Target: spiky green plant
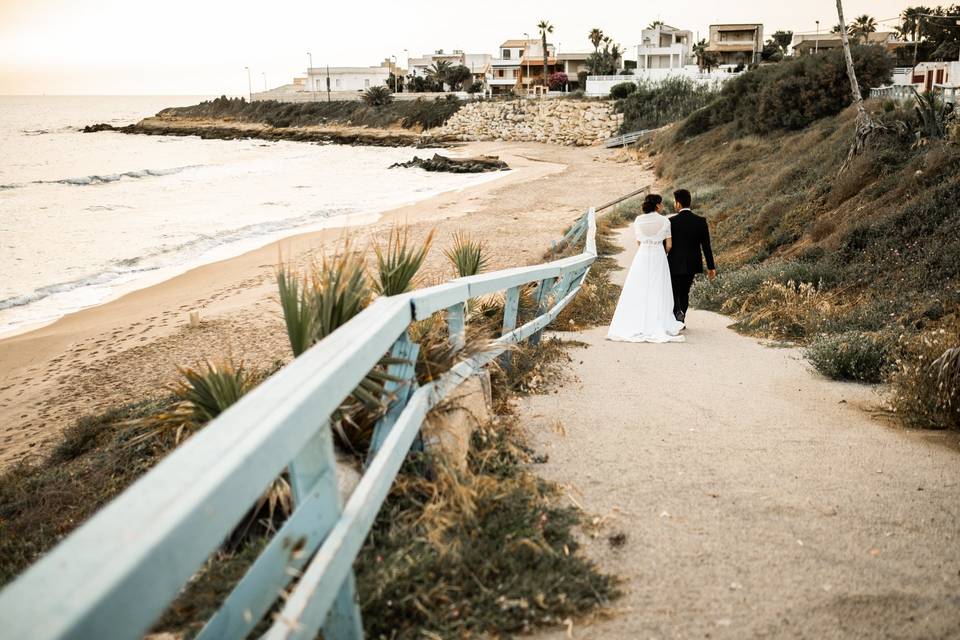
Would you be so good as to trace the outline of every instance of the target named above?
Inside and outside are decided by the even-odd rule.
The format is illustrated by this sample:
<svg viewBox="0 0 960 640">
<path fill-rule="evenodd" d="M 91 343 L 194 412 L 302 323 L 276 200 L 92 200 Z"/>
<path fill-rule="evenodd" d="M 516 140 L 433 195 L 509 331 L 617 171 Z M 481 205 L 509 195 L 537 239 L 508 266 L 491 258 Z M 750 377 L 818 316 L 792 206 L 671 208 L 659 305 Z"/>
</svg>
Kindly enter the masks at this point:
<svg viewBox="0 0 960 640">
<path fill-rule="evenodd" d="M 915 111 L 920 122 L 920 126 L 916 133 L 918 144 L 924 139 L 934 139 L 945 138 L 947 134 L 947 120 L 949 112 L 948 102 L 944 101 L 938 101 L 933 93 L 928 92 L 920 93 L 913 89 L 915 96 Z"/>
<path fill-rule="evenodd" d="M 375 242 L 373 246 L 377 260 L 377 278 L 373 284 L 374 291 L 381 295 L 390 296 L 406 292 L 412 289 L 416 282 L 416 276 L 423 263 L 432 243 L 434 231 L 430 231 L 423 242 L 417 246 L 412 246 L 409 237 L 409 229 L 405 227 L 393 226 L 385 247 Z"/>
<path fill-rule="evenodd" d="M 453 234 L 453 246 L 449 249 L 444 250 L 445 255 L 453 266 L 459 277 L 476 275 L 488 266 L 488 259 L 486 255 L 486 244 L 481 240 L 475 240 L 463 231 L 458 231 Z"/>
<path fill-rule="evenodd" d="M 351 250 L 351 246 L 348 240 L 339 251 L 331 257 L 325 255 L 319 264 L 312 263 L 308 274 L 302 275 L 291 265 L 281 266 L 277 271 L 278 290 L 291 348 L 296 358 L 311 346 L 331 333 L 362 311 L 371 299 L 372 291 L 365 273 L 365 264 L 362 257 Z"/>
<path fill-rule="evenodd" d="M 236 402 L 254 386 L 254 380 L 245 369 L 242 363 L 236 365 L 230 358 L 217 361 L 207 360 L 197 368 L 187 367 L 177 367 L 183 378 L 175 385 L 175 394 L 191 408 L 193 424 L 201 425 L 213 419 Z"/>
<path fill-rule="evenodd" d="M 313 343 L 315 332 L 315 319 L 317 315 L 312 303 L 312 298 L 308 295 L 309 289 L 306 279 L 299 274 L 291 265 L 283 265 L 277 269 L 277 283 L 288 337 L 294 357 L 298 357 Z"/>
</svg>

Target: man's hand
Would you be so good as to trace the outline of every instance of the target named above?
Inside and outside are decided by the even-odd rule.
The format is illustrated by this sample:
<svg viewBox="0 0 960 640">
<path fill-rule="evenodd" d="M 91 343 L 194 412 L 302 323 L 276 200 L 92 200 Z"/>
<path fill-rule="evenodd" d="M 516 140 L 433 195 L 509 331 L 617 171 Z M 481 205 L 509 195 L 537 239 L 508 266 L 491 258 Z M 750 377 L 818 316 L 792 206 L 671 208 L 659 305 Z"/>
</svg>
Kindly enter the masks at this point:
<svg viewBox="0 0 960 640">
<path fill-rule="evenodd" d="M 715 279 L 717 275 L 716 270 L 716 269 L 712 269 L 708 270 L 707 275 L 707 276 L 710 281 L 716 280 Z"/>
</svg>

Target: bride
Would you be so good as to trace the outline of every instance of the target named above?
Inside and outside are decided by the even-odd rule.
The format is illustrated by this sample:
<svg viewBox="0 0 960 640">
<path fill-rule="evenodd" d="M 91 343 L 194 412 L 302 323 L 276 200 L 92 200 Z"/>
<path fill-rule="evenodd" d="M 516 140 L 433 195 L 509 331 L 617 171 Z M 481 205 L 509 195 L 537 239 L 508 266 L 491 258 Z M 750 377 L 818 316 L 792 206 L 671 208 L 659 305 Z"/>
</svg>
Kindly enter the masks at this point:
<svg viewBox="0 0 960 640">
<path fill-rule="evenodd" d="M 672 246 L 670 221 L 660 213 L 663 209 L 662 196 L 648 193 L 642 205 L 643 214 L 637 217 L 633 225 L 638 245 L 638 249 L 631 265 L 607 335 L 609 340 L 632 342 L 683 342 L 685 337 L 678 335 L 685 326 L 675 318 L 673 312 L 674 305 L 667 254 Z"/>
</svg>

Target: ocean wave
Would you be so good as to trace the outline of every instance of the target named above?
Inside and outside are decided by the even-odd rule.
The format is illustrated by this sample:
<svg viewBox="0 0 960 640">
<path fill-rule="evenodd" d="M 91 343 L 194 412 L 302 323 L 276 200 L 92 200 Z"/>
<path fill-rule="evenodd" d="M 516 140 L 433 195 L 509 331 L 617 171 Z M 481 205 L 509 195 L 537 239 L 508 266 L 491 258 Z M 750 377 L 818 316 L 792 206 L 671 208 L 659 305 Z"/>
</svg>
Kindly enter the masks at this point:
<svg viewBox="0 0 960 640">
<path fill-rule="evenodd" d="M 0 311 L 30 304 L 57 294 L 65 293 L 85 287 L 105 286 L 120 278 L 185 264 L 214 249 L 263 236 L 279 235 L 291 230 L 320 222 L 328 218 L 350 213 L 351 209 L 329 209 L 280 220 L 253 224 L 213 234 L 203 234 L 183 243 L 159 247 L 143 255 L 115 261 L 104 271 L 81 278 L 38 288 L 29 293 L 15 296 L 0 300 Z"/>
<path fill-rule="evenodd" d="M 110 174 L 97 174 L 86 176 L 56 180 L 42 181 L 36 181 L 36 183 L 53 184 L 63 184 L 79 186 L 83 186 L 95 184 L 103 184 L 118 181 L 124 178 L 139 179 L 150 177 L 159 177 L 176 174 L 186 170 L 200 167 L 204 165 L 188 165 L 188 166 L 168 168 L 169 169 L 147 169 Z"/>
</svg>

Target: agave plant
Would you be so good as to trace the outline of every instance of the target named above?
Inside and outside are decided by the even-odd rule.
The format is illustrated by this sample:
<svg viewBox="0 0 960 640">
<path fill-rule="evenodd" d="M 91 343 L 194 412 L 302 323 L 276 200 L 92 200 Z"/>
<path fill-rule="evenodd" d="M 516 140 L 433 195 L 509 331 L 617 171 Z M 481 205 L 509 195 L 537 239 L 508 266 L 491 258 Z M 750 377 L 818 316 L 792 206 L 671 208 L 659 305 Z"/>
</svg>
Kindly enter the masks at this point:
<svg viewBox="0 0 960 640">
<path fill-rule="evenodd" d="M 488 266 L 488 260 L 485 254 L 487 245 L 481 240 L 474 240 L 467 234 L 458 230 L 453 236 L 453 246 L 449 249 L 444 250 L 445 255 L 451 263 L 459 277 L 476 275 Z"/>
<path fill-rule="evenodd" d="M 174 390 L 175 395 L 190 406 L 193 424 L 201 425 L 213 419 L 236 402 L 254 386 L 256 381 L 245 369 L 243 363 L 235 364 L 230 358 L 217 361 L 206 360 L 204 364 L 197 368 L 185 367 L 177 367 L 183 379 L 177 383 Z"/>
<path fill-rule="evenodd" d="M 933 93 L 928 92 L 920 93 L 913 89 L 915 96 L 915 111 L 920 122 L 920 127 L 916 133 L 918 143 L 924 139 L 934 139 L 945 138 L 947 134 L 947 122 L 950 112 L 951 105 L 945 101 L 938 101 Z"/>
<path fill-rule="evenodd" d="M 367 89 L 362 96 L 364 102 L 369 105 L 378 107 L 387 105 L 393 101 L 393 96 L 390 90 L 387 86 L 374 86 Z"/>
<path fill-rule="evenodd" d="M 391 230 L 386 246 L 382 248 L 379 243 L 373 243 L 377 261 L 377 279 L 372 286 L 378 294 L 388 296 L 407 292 L 413 288 L 417 274 L 423 263 L 432 243 L 434 231 L 430 231 L 422 244 L 413 248 L 409 240 L 408 228 L 395 226 Z"/>
<path fill-rule="evenodd" d="M 331 257 L 324 256 L 320 264 L 313 263 L 308 274 L 301 275 L 291 265 L 281 266 L 277 272 L 278 289 L 289 341 L 295 357 L 299 356 L 308 348 L 334 331 L 362 311 L 372 297 L 372 292 L 365 274 L 364 259 L 351 251 L 349 240 L 338 253 Z"/>
</svg>

